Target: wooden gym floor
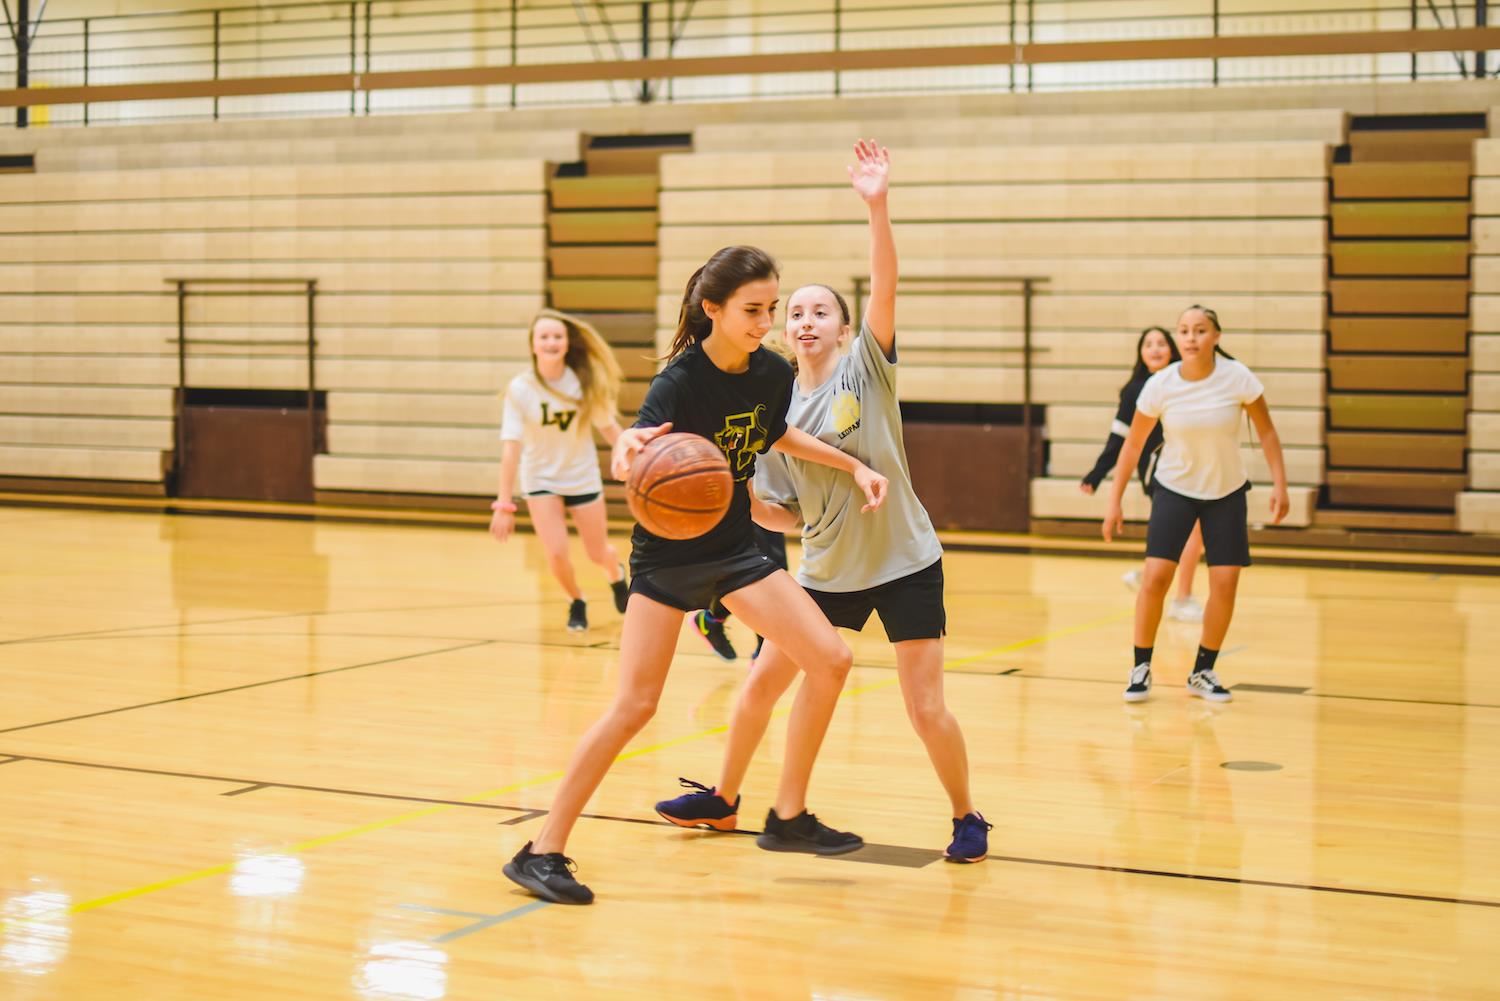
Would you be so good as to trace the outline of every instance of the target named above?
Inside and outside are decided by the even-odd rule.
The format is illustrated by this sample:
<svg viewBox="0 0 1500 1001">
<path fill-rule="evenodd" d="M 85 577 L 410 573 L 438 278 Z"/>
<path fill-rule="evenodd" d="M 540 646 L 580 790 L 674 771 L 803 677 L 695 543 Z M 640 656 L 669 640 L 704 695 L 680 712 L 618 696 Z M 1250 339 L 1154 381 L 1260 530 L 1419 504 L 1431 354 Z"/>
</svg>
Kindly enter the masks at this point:
<svg viewBox="0 0 1500 1001">
<path fill-rule="evenodd" d="M 872 843 L 842 860 L 764 854 L 748 836 L 687 833 L 657 822 L 651 803 L 676 793 L 678 775 L 714 782 L 726 719 L 745 666 L 720 662 L 686 633 L 658 715 L 605 782 L 569 847 L 600 899 L 591 909 L 544 905 L 522 895 L 499 873 L 502 861 L 537 829 L 569 749 L 611 696 L 618 622 L 599 577 L 583 566 L 595 627 L 581 639 L 563 630 L 566 605 L 528 536 L 502 548 L 476 530 L 0 506 L 0 996 L 9 999 L 250 999 L 739 998 L 944 999 L 1479 998 L 1500 996 L 1500 575 L 1262 566 L 1249 570 L 1220 670 L 1237 701 L 1212 707 L 1183 694 L 1197 629 L 1168 623 L 1158 644 L 1156 695 L 1145 705 L 1122 704 L 1132 602 L 1117 559 L 950 552 L 948 696 L 967 734 L 977 801 L 995 825 L 990 862 L 962 868 L 938 860 L 949 830 L 947 805 L 906 717 L 879 626 L 854 639 L 857 665 L 815 776 L 813 809 Z M 779 721 L 751 774 L 740 822 L 757 829 L 774 785 L 783 730 Z"/>
</svg>

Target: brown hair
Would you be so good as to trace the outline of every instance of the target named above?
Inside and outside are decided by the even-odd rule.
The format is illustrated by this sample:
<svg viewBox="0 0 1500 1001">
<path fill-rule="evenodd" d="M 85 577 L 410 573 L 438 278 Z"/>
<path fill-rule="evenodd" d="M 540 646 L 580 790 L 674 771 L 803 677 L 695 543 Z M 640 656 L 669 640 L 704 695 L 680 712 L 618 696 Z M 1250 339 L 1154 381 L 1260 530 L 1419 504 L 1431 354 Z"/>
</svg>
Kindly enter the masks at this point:
<svg viewBox="0 0 1500 1001">
<path fill-rule="evenodd" d="M 750 246 L 734 246 L 720 249 L 687 281 L 676 331 L 666 359 L 670 360 L 685 351 L 691 344 L 700 342 L 712 332 L 712 322 L 703 309 L 703 301 L 723 304 L 741 287 L 754 281 L 779 277 L 779 268 L 775 260 L 765 251 Z"/>
</svg>

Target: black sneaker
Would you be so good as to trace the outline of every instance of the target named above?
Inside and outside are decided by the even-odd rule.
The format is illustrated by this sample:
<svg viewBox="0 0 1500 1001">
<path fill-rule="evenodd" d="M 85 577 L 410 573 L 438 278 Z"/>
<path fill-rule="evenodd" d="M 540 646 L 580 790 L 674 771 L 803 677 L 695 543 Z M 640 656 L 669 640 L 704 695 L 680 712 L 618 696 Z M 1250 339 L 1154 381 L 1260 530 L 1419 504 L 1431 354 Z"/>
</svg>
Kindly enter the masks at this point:
<svg viewBox="0 0 1500 1001">
<path fill-rule="evenodd" d="M 503 868 L 503 874 L 533 895 L 554 903 L 584 905 L 593 903 L 594 893 L 574 878 L 575 863 L 560 853 L 536 854 L 530 851 L 532 843 L 528 842 Z"/>
<path fill-rule="evenodd" d="M 1197 696 L 1210 702 L 1221 703 L 1228 702 L 1233 699 L 1232 692 L 1222 686 L 1213 669 L 1192 672 L 1187 683 L 1187 689 L 1189 694 Z"/>
<path fill-rule="evenodd" d="M 681 777 L 679 781 L 683 787 L 694 791 L 674 798 L 658 802 L 655 808 L 658 814 L 672 823 L 684 827 L 707 827 L 719 831 L 728 832 L 736 830 L 740 796 L 731 804 L 721 797 L 715 789 Z"/>
<path fill-rule="evenodd" d="M 1151 672 L 1151 665 L 1147 663 L 1142 663 L 1133 668 L 1128 685 L 1123 694 L 1124 702 L 1137 702 L 1144 701 L 1149 697 L 1152 683 Z"/>
<path fill-rule="evenodd" d="M 752 666 L 758 659 L 764 645 L 764 637 L 757 635 L 757 640 L 756 645 L 750 659 Z"/>
<path fill-rule="evenodd" d="M 585 601 L 581 599 L 571 601 L 567 625 L 568 631 L 579 632 L 587 630 L 588 624 Z"/>
<path fill-rule="evenodd" d="M 694 621 L 698 631 L 716 654 L 725 661 L 732 662 L 737 659 L 737 654 L 725 631 L 723 621 L 712 616 L 705 610 L 699 610 L 696 614 Z"/>
<path fill-rule="evenodd" d="M 624 567 L 621 563 L 620 568 L 621 578 L 611 583 L 615 606 L 620 615 L 626 612 L 630 591 Z"/>
<path fill-rule="evenodd" d="M 819 822 L 815 816 L 805 811 L 791 820 L 781 820 L 773 808 L 768 814 L 765 824 L 765 830 L 757 839 L 757 846 L 769 851 L 809 853 L 819 855 L 837 855 L 856 851 L 865 845 L 858 835 L 834 830 Z"/>
</svg>

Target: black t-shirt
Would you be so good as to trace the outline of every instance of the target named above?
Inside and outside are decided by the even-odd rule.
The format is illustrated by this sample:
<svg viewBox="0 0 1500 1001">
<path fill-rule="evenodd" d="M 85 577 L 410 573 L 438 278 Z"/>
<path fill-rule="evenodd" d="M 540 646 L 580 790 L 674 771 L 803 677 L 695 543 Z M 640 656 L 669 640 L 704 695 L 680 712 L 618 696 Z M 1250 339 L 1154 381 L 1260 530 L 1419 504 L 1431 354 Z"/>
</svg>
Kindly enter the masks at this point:
<svg viewBox="0 0 1500 1001">
<path fill-rule="evenodd" d="M 636 573 L 726 559 L 746 550 L 757 551 L 749 510 L 748 480 L 754 475 L 756 455 L 767 451 L 785 433 L 794 377 L 790 363 L 768 349 L 751 353 L 747 372 L 725 373 L 706 356 L 699 344 L 694 343 L 654 378 L 639 411 L 635 427 L 653 427 L 671 421 L 674 432 L 691 432 L 714 442 L 726 454 L 734 480 L 730 506 L 722 520 L 705 535 L 689 540 L 669 540 L 653 535 L 637 524 L 633 533 L 632 571 Z"/>
<path fill-rule="evenodd" d="M 1127 435 L 1120 433 L 1122 428 L 1127 431 L 1133 420 L 1138 396 L 1151 374 L 1147 373 L 1130 381 L 1121 389 L 1119 405 L 1111 433 L 1093 469 L 1083 477 L 1082 481 L 1097 489 L 1113 471 Z M 1143 486 L 1149 494 L 1154 487 L 1153 479 L 1156 460 L 1164 442 L 1163 426 L 1158 422 L 1147 437 L 1138 461 L 1138 470 Z"/>
</svg>

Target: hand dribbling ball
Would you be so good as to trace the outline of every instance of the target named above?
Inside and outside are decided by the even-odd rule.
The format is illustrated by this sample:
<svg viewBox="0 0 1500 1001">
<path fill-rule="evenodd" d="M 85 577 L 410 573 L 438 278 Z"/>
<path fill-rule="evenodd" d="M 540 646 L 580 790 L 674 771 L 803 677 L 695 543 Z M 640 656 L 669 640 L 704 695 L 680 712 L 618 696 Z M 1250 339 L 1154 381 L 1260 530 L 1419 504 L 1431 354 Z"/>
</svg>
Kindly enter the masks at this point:
<svg viewBox="0 0 1500 1001">
<path fill-rule="evenodd" d="M 719 448 L 703 437 L 686 432 L 673 432 L 661 436 L 648 443 L 636 458 L 626 484 L 627 501 L 632 514 L 646 531 L 661 538 L 683 540 L 699 537 L 712 529 L 722 520 L 731 503 L 734 481 L 726 458 Z"/>
</svg>

